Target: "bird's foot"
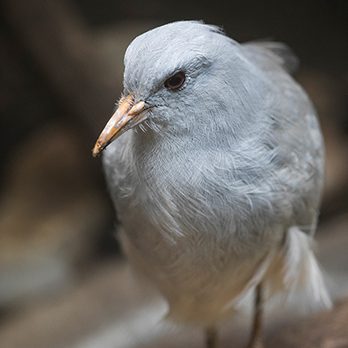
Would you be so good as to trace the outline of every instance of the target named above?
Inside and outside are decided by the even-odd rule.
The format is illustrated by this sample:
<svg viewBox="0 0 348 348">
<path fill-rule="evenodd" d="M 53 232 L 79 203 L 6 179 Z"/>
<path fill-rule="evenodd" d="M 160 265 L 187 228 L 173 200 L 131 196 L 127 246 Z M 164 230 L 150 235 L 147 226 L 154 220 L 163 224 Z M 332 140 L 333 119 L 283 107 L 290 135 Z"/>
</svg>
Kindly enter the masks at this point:
<svg viewBox="0 0 348 348">
<path fill-rule="evenodd" d="M 252 330 L 251 334 L 247 348 L 262 348 L 264 347 L 262 337 L 262 328 L 263 324 L 262 317 L 263 307 L 262 284 L 260 284 L 256 287 L 255 291 L 254 310 Z"/>
<path fill-rule="evenodd" d="M 246 347 L 247 348 L 264 348 L 264 345 L 261 339 L 256 339 L 258 340 L 254 340 L 250 341 Z"/>
<path fill-rule="evenodd" d="M 210 327 L 205 330 L 206 342 L 206 348 L 217 348 L 219 347 L 218 342 L 218 334 L 216 329 L 217 328 L 213 326 L 211 327 Z"/>
</svg>

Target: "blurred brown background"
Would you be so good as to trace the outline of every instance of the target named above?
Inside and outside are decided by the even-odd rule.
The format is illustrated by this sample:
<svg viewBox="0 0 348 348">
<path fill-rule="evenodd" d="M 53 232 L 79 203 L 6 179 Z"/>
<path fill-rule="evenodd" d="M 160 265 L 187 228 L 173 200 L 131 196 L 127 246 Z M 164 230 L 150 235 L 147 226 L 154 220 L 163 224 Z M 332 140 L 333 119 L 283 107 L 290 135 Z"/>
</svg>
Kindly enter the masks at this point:
<svg viewBox="0 0 348 348">
<path fill-rule="evenodd" d="M 192 1 L 176 0 L 167 3 L 155 0 L 123 2 L 112 0 L 3 0 L 1 4 L 0 65 L 1 158 L 0 171 L 0 346 L 6 348 L 71 347 L 88 348 L 117 347 L 201 347 L 202 339 L 196 330 L 174 327 L 159 322 L 163 307 L 149 289 L 135 282 L 122 258 L 114 235 L 117 225 L 103 179 L 100 160 L 91 159 L 91 149 L 98 134 L 111 112 L 122 88 L 123 56 L 126 47 L 135 36 L 155 26 L 179 19 L 202 19 L 206 22 L 223 26 L 227 34 L 240 41 L 263 38 L 287 42 L 299 56 L 301 65 L 296 77 L 308 91 L 318 110 L 327 146 L 327 179 L 317 240 L 319 257 L 327 275 L 336 306 L 333 312 L 300 316 L 299 308 L 270 314 L 266 338 L 269 347 L 348 347 L 348 272 L 348 64 L 348 1 L 311 0 L 305 1 Z M 223 347 L 240 346 L 247 330 L 245 318 L 225 325 L 222 330 Z"/>
</svg>

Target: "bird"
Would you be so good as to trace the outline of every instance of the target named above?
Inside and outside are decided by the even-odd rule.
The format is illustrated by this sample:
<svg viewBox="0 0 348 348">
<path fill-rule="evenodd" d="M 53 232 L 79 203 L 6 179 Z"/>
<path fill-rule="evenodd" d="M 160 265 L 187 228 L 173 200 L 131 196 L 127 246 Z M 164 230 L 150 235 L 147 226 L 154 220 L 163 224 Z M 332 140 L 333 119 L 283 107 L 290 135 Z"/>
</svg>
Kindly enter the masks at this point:
<svg viewBox="0 0 348 348">
<path fill-rule="evenodd" d="M 123 91 L 116 110 L 101 133 L 93 149 L 93 157 L 103 153 L 103 163 L 107 184 L 122 227 L 119 234 L 121 245 L 131 265 L 142 274 L 157 288 L 168 304 L 167 319 L 203 329 L 206 348 L 216 348 L 219 344 L 218 326 L 221 322 L 238 314 L 241 303 L 251 296 L 254 306 L 248 348 L 263 347 L 262 332 L 265 303 L 280 292 L 288 298 L 299 290 L 310 308 L 321 309 L 330 308 L 331 302 L 322 273 L 313 250 L 313 236 L 316 229 L 324 177 L 324 143 L 316 112 L 307 94 L 291 75 L 297 66 L 297 58 L 285 44 L 268 41 L 254 41 L 240 43 L 226 35 L 222 28 L 198 20 L 172 22 L 150 30 L 135 38 L 127 48 L 124 59 Z"/>
</svg>

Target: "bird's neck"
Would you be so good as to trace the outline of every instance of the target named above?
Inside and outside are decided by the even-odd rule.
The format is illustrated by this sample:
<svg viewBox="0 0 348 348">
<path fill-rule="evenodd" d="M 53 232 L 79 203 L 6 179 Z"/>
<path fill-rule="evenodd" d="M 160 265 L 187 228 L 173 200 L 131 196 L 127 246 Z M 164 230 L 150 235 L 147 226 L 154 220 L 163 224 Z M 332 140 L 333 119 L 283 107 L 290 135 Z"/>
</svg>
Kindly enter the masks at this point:
<svg viewBox="0 0 348 348">
<path fill-rule="evenodd" d="M 222 146 L 226 149 L 232 147 L 237 144 L 243 134 L 243 128 L 238 124 L 234 124 L 231 120 L 231 116 L 227 115 L 224 118 L 222 114 L 214 118 L 219 120 L 219 123 L 212 118 L 206 118 L 207 124 L 201 121 L 197 122 L 190 126 L 182 124 L 176 125 L 162 125 L 158 129 L 146 128 L 144 132 L 139 129 L 132 131 L 132 142 L 134 147 L 138 153 L 147 153 L 160 150 L 163 152 L 168 152 L 174 155 L 179 152 L 183 152 L 190 151 L 195 152 L 197 149 L 204 150 L 204 148 L 216 149 Z M 197 116 L 198 121 L 201 115 Z M 238 128 L 238 132 L 234 130 Z"/>
</svg>

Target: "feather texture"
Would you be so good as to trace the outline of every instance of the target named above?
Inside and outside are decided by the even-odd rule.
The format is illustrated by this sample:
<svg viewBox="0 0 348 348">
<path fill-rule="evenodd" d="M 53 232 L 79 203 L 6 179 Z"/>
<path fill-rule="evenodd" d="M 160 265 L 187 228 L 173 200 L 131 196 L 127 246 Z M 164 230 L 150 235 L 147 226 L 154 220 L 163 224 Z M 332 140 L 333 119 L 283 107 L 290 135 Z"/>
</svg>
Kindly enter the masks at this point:
<svg viewBox="0 0 348 348">
<path fill-rule="evenodd" d="M 271 290 L 286 289 L 290 291 L 301 287 L 319 304 L 329 306 L 329 301 L 319 268 L 311 248 L 311 235 L 315 229 L 323 179 L 324 152 L 322 139 L 314 108 L 303 90 L 288 73 L 292 63 L 282 44 L 240 44 L 224 35 L 217 28 L 198 22 L 176 22 L 147 32 L 134 40 L 126 51 L 124 81 L 125 93 L 132 93 L 136 100 L 143 100 L 150 106 L 146 123 L 126 133 L 106 149 L 103 160 L 109 188 L 124 229 L 120 236 L 125 252 L 133 265 L 148 277 L 168 301 L 170 307 L 169 315 L 176 320 L 207 326 L 225 317 L 258 281 L 267 281 Z M 186 75 L 185 85 L 176 92 L 166 90 L 162 84 L 168 76 L 181 69 Z"/>
</svg>

